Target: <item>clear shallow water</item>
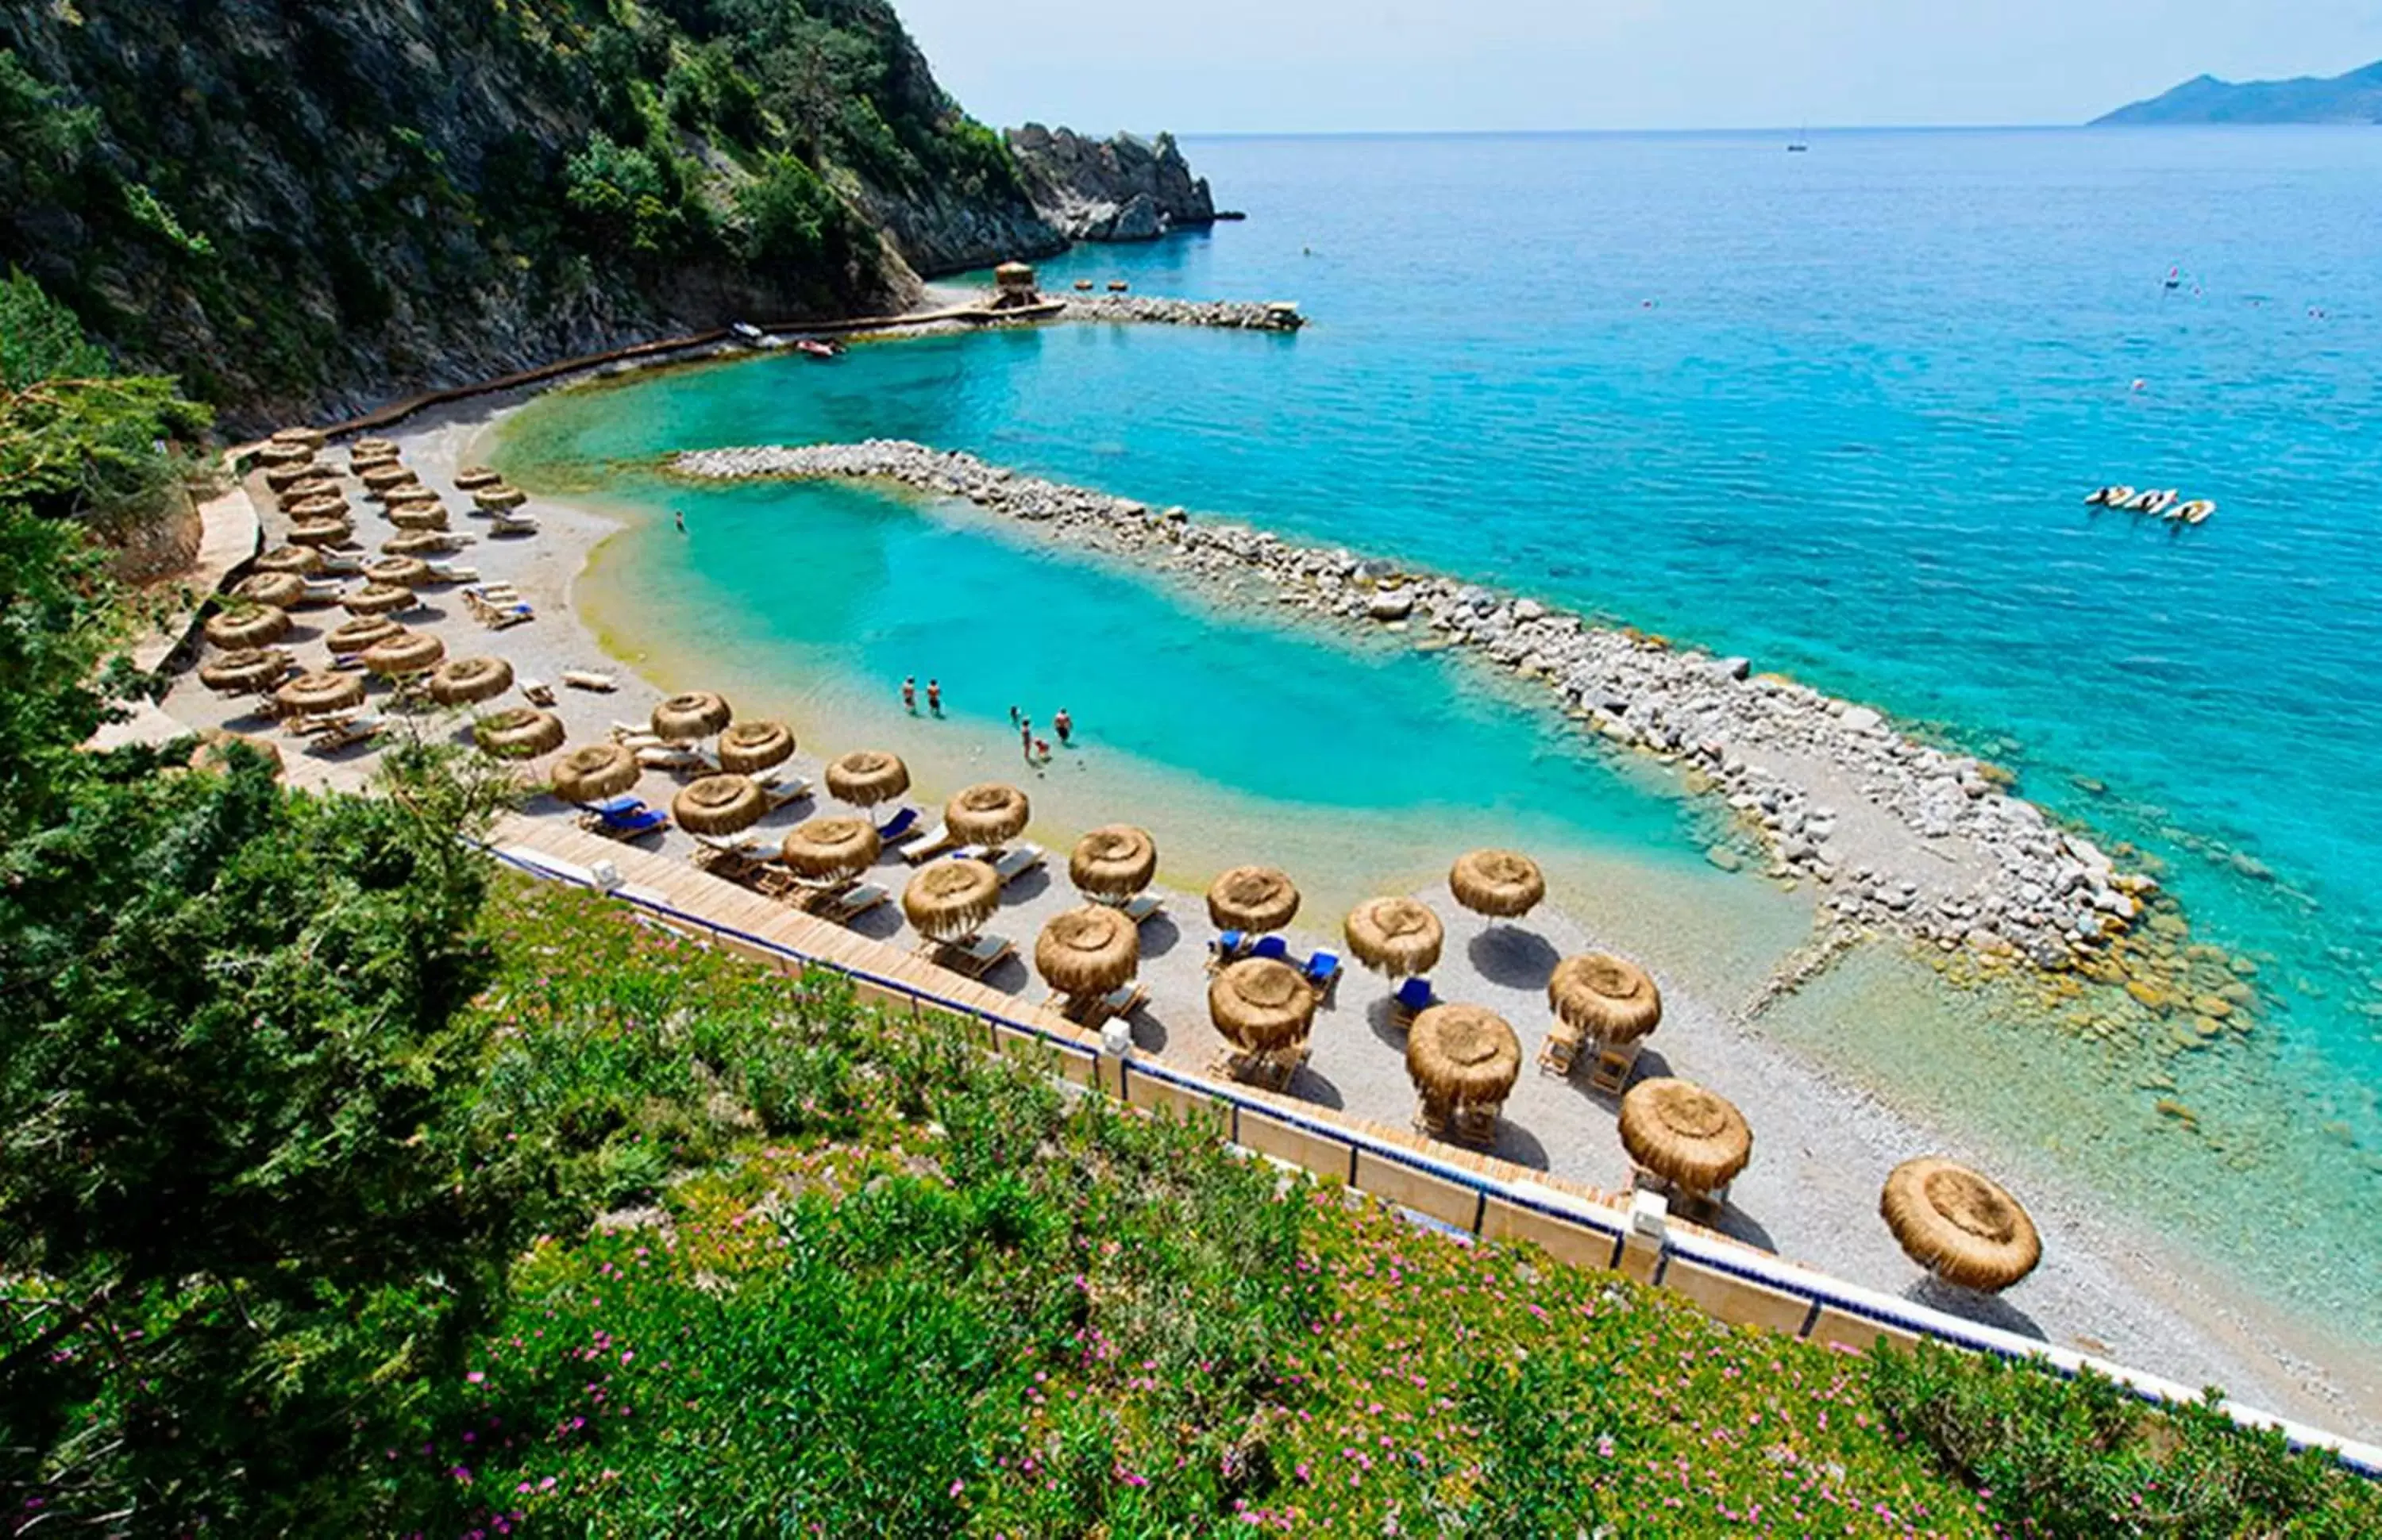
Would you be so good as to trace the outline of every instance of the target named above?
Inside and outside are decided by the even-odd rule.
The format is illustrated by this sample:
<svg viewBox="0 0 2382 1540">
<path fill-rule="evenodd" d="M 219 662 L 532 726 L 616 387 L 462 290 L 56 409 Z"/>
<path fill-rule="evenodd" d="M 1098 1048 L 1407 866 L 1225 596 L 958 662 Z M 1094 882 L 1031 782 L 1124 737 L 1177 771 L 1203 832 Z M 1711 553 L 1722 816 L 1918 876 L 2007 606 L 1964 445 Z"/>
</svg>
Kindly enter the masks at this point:
<svg viewBox="0 0 2382 1540">
<path fill-rule="evenodd" d="M 513 452 L 551 467 L 713 445 L 895 435 L 977 451 L 1001 463 L 1374 551 L 1566 602 L 1752 658 L 1942 729 L 2023 770 L 2030 794 L 2163 855 L 2203 934 L 2266 954 L 2284 1005 L 2259 1045 L 2275 1075 L 2363 1139 L 2290 1192 L 2311 1226 L 2374 1212 L 2378 911 L 2364 882 L 2382 853 L 2382 777 L 2369 763 L 2382 708 L 2366 678 L 2382 647 L 2382 137 L 2357 131 L 1823 135 L 1805 156 L 1757 137 L 1204 141 L 1193 158 L 1251 222 L 1138 249 L 1089 249 L 1045 268 L 1046 287 L 1123 275 L 1151 293 L 1300 299 L 1317 323 L 1295 338 L 1093 326 L 860 348 L 833 367 L 780 358 L 550 400 L 517 421 Z M 774 487 L 683 493 L 627 473 L 608 490 L 633 503 L 688 507 L 697 538 L 639 543 L 640 580 L 701 597 L 709 620 L 849 680 L 940 671 L 967 713 L 1068 704 L 1122 753 L 1281 801 L 1376 812 L 1503 806 L 1553 820 L 1586 848 L 1689 864 L 1698 837 L 1675 806 L 1570 757 L 1540 724 L 1463 699 L 1443 663 L 1314 647 L 1266 629 L 1197 623 L 1148 585 L 1038 560 L 849 491 Z M 2082 508 L 2081 492 L 2107 481 L 2177 486 L 2224 504 L 2213 524 L 2181 533 Z M 2331 1280 L 2372 1301 L 2371 1274 Z"/>
</svg>

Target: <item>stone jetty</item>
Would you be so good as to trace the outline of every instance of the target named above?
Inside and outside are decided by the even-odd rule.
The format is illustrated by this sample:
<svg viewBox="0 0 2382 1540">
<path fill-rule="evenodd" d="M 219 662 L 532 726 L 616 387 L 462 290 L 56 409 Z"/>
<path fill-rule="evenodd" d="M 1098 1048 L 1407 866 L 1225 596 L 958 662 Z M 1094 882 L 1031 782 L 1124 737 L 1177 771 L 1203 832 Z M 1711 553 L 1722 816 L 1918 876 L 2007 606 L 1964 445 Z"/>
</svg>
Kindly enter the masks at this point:
<svg viewBox="0 0 2382 1540">
<path fill-rule="evenodd" d="M 2008 776 L 1995 767 L 1904 735 L 1876 711 L 1753 669 L 1747 659 L 1714 656 L 1521 598 L 1341 549 L 1294 544 L 1267 532 L 1015 473 L 973 457 L 901 440 L 709 450 L 678 456 L 677 471 L 702 478 L 788 477 L 878 479 L 1034 524 L 1054 539 L 1129 556 L 1209 584 L 1350 624 L 1426 633 L 1422 645 L 1462 648 L 1552 691 L 1577 721 L 1614 745 L 1678 764 L 1690 790 L 1723 800 L 1766 854 L 1772 877 L 1818 886 L 1830 925 L 1877 928 L 1941 948 L 2057 969 L 2105 961 L 2108 947 L 2135 924 L 2157 886 L 2147 876 L 2119 871 L 2107 855 L 2007 789 Z M 1738 860 L 1716 846 L 1716 863 Z"/>
<path fill-rule="evenodd" d="M 1286 302 L 1205 301 L 1160 297 L 1113 294 L 1078 294 L 1066 296 L 1061 319 L 1189 325 L 1266 331 L 1296 331 L 1305 324 L 1295 306 Z"/>
</svg>

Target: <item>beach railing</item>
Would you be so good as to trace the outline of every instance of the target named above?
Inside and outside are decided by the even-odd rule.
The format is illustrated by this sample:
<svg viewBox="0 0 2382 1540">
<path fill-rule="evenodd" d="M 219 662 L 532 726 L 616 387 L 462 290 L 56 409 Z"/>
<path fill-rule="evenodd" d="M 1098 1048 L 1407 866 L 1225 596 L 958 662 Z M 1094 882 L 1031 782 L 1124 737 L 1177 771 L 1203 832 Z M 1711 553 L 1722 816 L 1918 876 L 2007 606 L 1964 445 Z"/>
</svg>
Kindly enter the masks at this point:
<svg viewBox="0 0 2382 1540">
<path fill-rule="evenodd" d="M 990 1051 L 1025 1059 L 1085 1089 L 1154 1114 L 1199 1125 L 1245 1150 L 1341 1182 L 1446 1228 L 1481 1240 L 1530 1241 L 1563 1262 L 1618 1272 L 1650 1287 L 1670 1289 L 1717 1319 L 1848 1351 L 1864 1351 L 1880 1341 L 1906 1349 L 1923 1339 L 2009 1360 L 2034 1359 L 2066 1378 L 2091 1371 L 2152 1403 L 2199 1402 L 2201 1390 L 2117 1363 L 1848 1283 L 1668 1217 L 1659 1210 L 1601 1202 L 1503 1164 L 1259 1089 L 1212 1079 L 1134 1055 L 1113 1055 L 1062 1018 L 937 970 L 887 946 L 794 912 L 697 872 L 685 863 L 519 817 L 507 820 L 491 852 L 501 863 L 542 879 L 605 892 L 640 916 L 791 976 L 818 967 L 843 975 L 860 1001 L 915 1019 L 929 1011 L 970 1023 Z M 2348 1469 L 2382 1480 L 2382 1449 L 2229 1399 L 2220 1409 L 2239 1425 L 2278 1431 L 2293 1448 L 2324 1449 Z M 755 929 L 734 913 L 710 913 L 715 899 L 694 883 L 718 887 L 717 908 L 767 917 Z"/>
</svg>

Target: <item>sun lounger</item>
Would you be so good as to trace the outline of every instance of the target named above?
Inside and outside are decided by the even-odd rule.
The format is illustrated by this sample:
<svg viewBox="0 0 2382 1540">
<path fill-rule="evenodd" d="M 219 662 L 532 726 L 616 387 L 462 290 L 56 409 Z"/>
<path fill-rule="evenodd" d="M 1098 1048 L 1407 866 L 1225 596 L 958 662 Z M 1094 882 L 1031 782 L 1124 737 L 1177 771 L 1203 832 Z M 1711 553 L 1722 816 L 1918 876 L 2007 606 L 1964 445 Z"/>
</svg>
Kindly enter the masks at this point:
<svg viewBox="0 0 2382 1540">
<path fill-rule="evenodd" d="M 916 837 L 920 814 L 915 807 L 904 806 L 898 810 L 884 823 L 878 825 L 881 843 L 888 846 L 900 845 Z"/>
<path fill-rule="evenodd" d="M 1060 1007 L 1061 1014 L 1088 1031 L 1098 1032 L 1111 1020 L 1130 1015 L 1148 1002 L 1147 989 L 1137 982 L 1131 982 L 1105 995 L 1064 997 Z"/>
<path fill-rule="evenodd" d="M 541 679 L 523 678 L 519 682 L 519 688 L 522 697 L 534 704 L 543 707 L 551 707 L 556 701 L 552 686 Z"/>
<path fill-rule="evenodd" d="M 293 715 L 286 718 L 282 725 L 284 733 L 292 737 L 306 737 L 326 732 L 363 713 L 364 708 L 361 706 L 339 712 Z"/>
<path fill-rule="evenodd" d="M 1004 888 L 1029 872 L 1044 864 L 1048 855 L 1040 846 L 1026 843 L 1013 847 L 991 864 Z"/>
<path fill-rule="evenodd" d="M 490 529 L 493 535 L 526 535 L 537 532 L 539 526 L 535 519 L 516 514 L 490 513 Z"/>
<path fill-rule="evenodd" d="M 985 933 L 964 942 L 944 944 L 934 947 L 932 956 L 939 964 L 971 978 L 979 979 L 1014 953 L 1014 943 L 994 934 Z"/>
<path fill-rule="evenodd" d="M 1209 946 L 1209 970 L 1213 972 L 1240 959 L 1246 951 L 1247 939 L 1243 932 L 1236 930 L 1225 930 Z"/>
<path fill-rule="evenodd" d="M 494 604 L 507 604 L 521 601 L 522 595 L 516 586 L 509 582 L 498 581 L 474 585 L 468 593 Z"/>
<path fill-rule="evenodd" d="M 591 808 L 579 824 L 589 832 L 621 840 L 632 839 L 669 829 L 670 822 L 668 813 L 637 802 L 633 809 L 616 812 L 607 811 L 600 806 Z"/>
<path fill-rule="evenodd" d="M 1136 926 L 1163 912 L 1164 899 L 1155 895 L 1142 893 L 1116 906 Z"/>
<path fill-rule="evenodd" d="M 863 914 L 890 901 L 891 896 L 886 888 L 875 884 L 862 883 L 821 896 L 806 907 L 815 917 L 835 923 L 846 923 Z"/>
<path fill-rule="evenodd" d="M 951 832 L 947 823 L 938 825 L 934 829 L 908 842 L 902 850 L 902 859 L 913 865 L 918 865 L 930 859 L 959 849 L 961 844 Z"/>
<path fill-rule="evenodd" d="M 316 580 L 303 581 L 300 602 L 309 604 L 325 604 L 335 603 L 341 597 L 344 591 L 340 585 L 335 582 Z"/>
<path fill-rule="evenodd" d="M 586 670 L 568 669 L 560 673 L 560 680 L 566 687 L 595 692 L 611 692 L 618 688 L 616 678 L 612 675 Z"/>
<path fill-rule="evenodd" d="M 1307 981 L 1320 995 L 1329 996 L 1343 970 L 1342 959 L 1331 951 L 1319 949 L 1310 956 L 1302 970 Z"/>
<path fill-rule="evenodd" d="M 1400 1025 L 1409 1025 L 1415 1017 L 1433 1002 L 1433 991 L 1428 980 L 1418 976 L 1403 980 L 1391 1000 L 1393 1019 Z"/>
<path fill-rule="evenodd" d="M 378 715 L 366 714 L 352 716 L 331 723 L 325 730 L 313 736 L 307 745 L 308 752 L 327 754 L 369 742 L 382 731 L 385 724 Z"/>
<path fill-rule="evenodd" d="M 768 842 L 757 831 L 748 830 L 732 835 L 695 834 L 694 838 L 700 846 L 716 852 L 737 855 L 747 855 L 768 849 Z"/>
<path fill-rule="evenodd" d="M 1267 935 L 1258 939 L 1249 948 L 1249 956 L 1281 961 L 1288 961 L 1288 946 L 1286 940 L 1279 935 Z"/>
<path fill-rule="evenodd" d="M 584 805 L 584 811 L 600 814 L 616 814 L 632 812 L 645 805 L 641 799 L 631 793 L 624 793 Z"/>
<path fill-rule="evenodd" d="M 762 793 L 767 810 L 772 812 L 793 802 L 812 796 L 812 784 L 806 777 L 797 774 L 783 774 L 780 767 L 773 767 L 750 777 Z"/>
<path fill-rule="evenodd" d="M 322 572 L 338 575 L 361 575 L 363 558 L 357 555 L 317 548 Z"/>
<path fill-rule="evenodd" d="M 636 748 L 635 752 L 639 764 L 645 768 L 659 769 L 679 773 L 707 771 L 710 767 L 705 757 L 694 752 L 662 743 Z"/>
<path fill-rule="evenodd" d="M 480 574 L 476 568 L 444 562 L 427 562 L 431 576 L 436 581 L 445 583 L 473 583 L 479 581 Z"/>
</svg>

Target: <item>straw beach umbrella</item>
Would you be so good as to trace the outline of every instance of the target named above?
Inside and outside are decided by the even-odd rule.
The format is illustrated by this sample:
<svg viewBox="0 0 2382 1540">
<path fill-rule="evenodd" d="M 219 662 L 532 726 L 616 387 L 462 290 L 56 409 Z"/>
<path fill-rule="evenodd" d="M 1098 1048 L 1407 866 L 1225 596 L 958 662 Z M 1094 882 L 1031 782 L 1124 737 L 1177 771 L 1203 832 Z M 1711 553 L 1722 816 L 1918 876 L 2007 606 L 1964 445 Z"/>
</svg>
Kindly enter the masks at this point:
<svg viewBox="0 0 2382 1540">
<path fill-rule="evenodd" d="M 1549 1007 L 1558 1019 L 1592 1041 L 1614 1045 L 1634 1042 L 1651 1033 L 1662 1018 L 1660 992 L 1646 972 L 1628 961 L 1604 953 L 1569 956 L 1559 962 L 1549 979 Z"/>
<path fill-rule="evenodd" d="M 260 572 L 276 572 L 303 576 L 320 571 L 324 560 L 318 551 L 301 545 L 283 544 L 267 550 L 254 559 L 253 566 Z"/>
<path fill-rule="evenodd" d="M 1229 869 L 1216 879 L 1206 898 L 1211 922 L 1220 928 L 1262 933 L 1276 931 L 1289 924 L 1297 912 L 1300 900 L 1298 890 L 1284 874 L 1273 868 L 1251 865 Z"/>
<path fill-rule="evenodd" d="M 1361 964 L 1394 979 L 1421 975 L 1438 964 L 1444 946 L 1443 923 L 1429 907 L 1409 897 L 1392 897 L 1369 899 L 1348 913 L 1344 928 L 1347 946 Z"/>
<path fill-rule="evenodd" d="M 434 503 L 411 503 L 390 507 L 387 515 L 390 523 L 399 530 L 419 532 L 444 532 L 449 529 L 448 516 L 443 506 Z"/>
<path fill-rule="evenodd" d="M 758 787 L 749 777 L 731 772 L 701 776 L 680 790 L 672 801 L 672 813 L 678 823 L 691 833 L 718 837 L 739 834 L 759 821 L 766 811 L 766 801 Z"/>
<path fill-rule="evenodd" d="M 448 549 L 449 539 L 440 532 L 414 531 L 401 533 L 382 544 L 379 548 L 384 556 L 393 558 L 418 557 Z"/>
<path fill-rule="evenodd" d="M 1046 923 L 1038 938 L 1034 953 L 1036 970 L 1053 990 L 1070 996 L 1097 996 L 1110 993 L 1129 982 L 1138 970 L 1138 928 L 1118 910 L 1097 905 L 1086 905 L 1061 912 Z"/>
<path fill-rule="evenodd" d="M 276 704 L 285 713 L 297 715 L 309 715 L 350 709 L 362 703 L 366 696 L 362 680 L 349 673 L 326 670 L 303 673 L 281 685 L 275 694 Z"/>
<path fill-rule="evenodd" d="M 1519 1075 L 1521 1046 L 1510 1025 L 1486 1008 L 1462 1004 L 1439 1004 L 1425 1008 L 1415 1018 L 1406 1045 L 1406 1067 L 1419 1095 L 1418 1125 L 1426 1134 L 1435 1138 L 1450 1133 L 1481 1142 L 1492 1136 L 1497 1115 Z"/>
<path fill-rule="evenodd" d="M 352 514 L 347 499 L 332 492 L 309 487 L 307 495 L 285 499 L 282 511 L 294 522 L 307 522 L 349 519 Z"/>
<path fill-rule="evenodd" d="M 213 645 L 228 650 L 239 651 L 263 647 L 279 640 L 289 632 L 293 623 L 288 612 L 271 605 L 238 604 L 208 617 L 203 629 L 206 640 Z"/>
<path fill-rule="evenodd" d="M 728 726 L 733 714 L 725 699 L 710 691 L 691 691 L 671 696 L 654 707 L 650 722 L 655 735 L 671 742 L 691 742 L 717 733 Z"/>
<path fill-rule="evenodd" d="M 897 756 L 878 751 L 851 752 L 830 763 L 824 771 L 828 789 L 836 799 L 856 807 L 869 808 L 901 796 L 911 785 L 906 765 Z"/>
<path fill-rule="evenodd" d="M 514 487 L 499 484 L 475 490 L 471 493 L 477 507 L 485 512 L 506 512 L 520 507 L 527 499 L 525 494 Z"/>
<path fill-rule="evenodd" d="M 395 440 L 382 436 L 367 436 L 357 439 L 351 446 L 351 453 L 367 455 L 394 456 L 399 452 L 399 446 Z"/>
<path fill-rule="evenodd" d="M 1030 821 L 1030 806 L 1025 794 L 1013 786 L 999 783 L 982 783 L 965 788 L 947 801 L 944 818 L 951 833 L 964 843 L 998 847 L 1020 834 Z"/>
<path fill-rule="evenodd" d="M 772 720 L 750 719 L 732 723 L 721 732 L 715 750 L 722 769 L 749 776 L 780 764 L 792 757 L 796 746 L 793 733 L 785 724 Z"/>
<path fill-rule="evenodd" d="M 550 712 L 522 705 L 499 711 L 483 717 L 473 724 L 473 739 L 481 750 L 494 757 L 509 759 L 531 759 L 552 752 L 562 745 L 566 735 L 561 718 Z"/>
<path fill-rule="evenodd" d="M 342 656 L 362 653 L 371 647 L 400 633 L 404 629 L 384 616 L 354 617 L 334 628 L 325 638 L 325 645 L 332 654 Z"/>
<path fill-rule="evenodd" d="M 347 543 L 353 535 L 353 525 L 344 519 L 306 519 L 292 525 L 286 537 L 293 544 L 317 546 L 338 545 Z"/>
<path fill-rule="evenodd" d="M 362 573 L 370 582 L 415 588 L 434 581 L 434 576 L 425 561 L 414 556 L 396 556 L 363 563 Z"/>
<path fill-rule="evenodd" d="M 1307 1039 L 1318 998 L 1296 968 L 1274 959 L 1248 958 L 1227 966 L 1210 980 L 1208 994 L 1211 1022 L 1225 1040 L 1250 1054 L 1270 1055 L 1295 1048 Z"/>
<path fill-rule="evenodd" d="M 264 759 L 274 776 L 279 777 L 284 768 L 284 761 L 279 748 L 270 740 L 215 728 L 202 730 L 187 763 L 190 769 L 203 773 L 220 774 L 228 772 L 233 766 L 235 753 L 242 750 Z"/>
<path fill-rule="evenodd" d="M 289 654 L 278 649 L 251 648 L 224 653 L 203 665 L 199 671 L 203 686 L 219 693 L 233 694 L 255 692 L 276 682 L 285 675 L 292 663 Z"/>
<path fill-rule="evenodd" d="M 1881 1195 L 1880 1212 L 1907 1254 L 1945 1282 L 1987 1292 L 2003 1290 L 2025 1277 L 2041 1260 L 2040 1235 L 2023 1206 L 2002 1187 L 1974 1170 L 1937 1156 L 1922 1156 L 1902 1163 L 1889 1176 Z"/>
<path fill-rule="evenodd" d="M 400 629 L 399 633 L 372 645 L 361 656 L 365 668 L 377 675 L 393 678 L 411 677 L 436 667 L 445 656 L 444 643 L 438 637 L 424 632 Z"/>
<path fill-rule="evenodd" d="M 1476 849 L 1458 858 L 1450 872 L 1450 885 L 1456 900 L 1467 910 L 1492 919 L 1515 919 L 1526 914 L 1545 898 L 1544 876 L 1536 863 L 1520 853 L 1499 849 Z"/>
<path fill-rule="evenodd" d="M 510 665 L 503 660 L 481 655 L 449 660 L 439 666 L 430 678 L 429 690 L 433 700 L 443 705 L 471 705 L 495 699 L 512 687 L 514 673 Z"/>
<path fill-rule="evenodd" d="M 364 468 L 358 474 L 358 479 L 369 494 L 384 494 L 399 486 L 415 483 L 418 480 L 416 473 L 392 458 Z"/>
<path fill-rule="evenodd" d="M 326 440 L 322 430 L 301 425 L 292 425 L 276 430 L 270 437 L 271 444 L 291 446 L 304 449 L 311 455 L 323 447 Z"/>
<path fill-rule="evenodd" d="M 339 602 L 350 614 L 361 616 L 390 615 L 414 607 L 418 602 L 412 591 L 399 586 L 372 582 L 342 595 Z"/>
<path fill-rule="evenodd" d="M 832 815 L 808 819 L 786 834 L 781 845 L 781 861 L 800 881 L 816 886 L 833 886 L 853 880 L 873 866 L 881 850 L 881 839 L 876 826 L 865 818 Z"/>
<path fill-rule="evenodd" d="M 990 865 L 978 861 L 961 859 L 932 862 L 920 870 L 906 886 L 901 903 L 911 926 L 930 941 L 946 944 L 963 941 L 974 935 L 998 910 L 1001 891 L 999 875 Z"/>
<path fill-rule="evenodd" d="M 1078 890 L 1093 898 L 1119 904 L 1135 897 L 1153 880 L 1158 860 L 1154 840 L 1147 831 L 1133 825 L 1115 825 L 1094 829 L 1076 844 L 1070 860 L 1070 877 Z"/>
<path fill-rule="evenodd" d="M 469 493 L 500 484 L 502 481 L 501 474 L 490 467 L 474 465 L 460 469 L 452 479 L 456 489 Z"/>
<path fill-rule="evenodd" d="M 301 578 L 286 572 L 258 571 L 240 581 L 230 592 L 235 598 L 285 609 L 296 606 L 305 596 L 305 584 Z"/>
<path fill-rule="evenodd" d="M 633 752 L 619 743 L 589 744 L 571 751 L 555 763 L 549 778 L 557 798 L 573 803 L 589 803 L 625 793 L 637 784 L 642 769 Z"/>
<path fill-rule="evenodd" d="M 1622 1098 L 1617 1127 L 1621 1141 L 1634 1165 L 1700 1197 L 1721 1192 L 1750 1161 L 1752 1141 L 1750 1128 L 1740 1112 L 1727 1100 L 1704 1088 L 1676 1078 L 1652 1078 L 1636 1083 Z"/>
</svg>

